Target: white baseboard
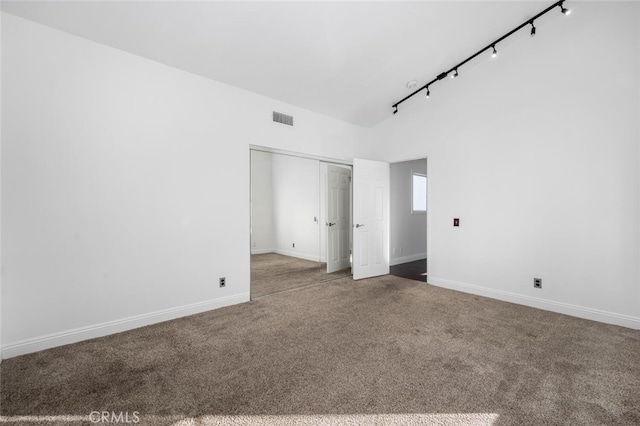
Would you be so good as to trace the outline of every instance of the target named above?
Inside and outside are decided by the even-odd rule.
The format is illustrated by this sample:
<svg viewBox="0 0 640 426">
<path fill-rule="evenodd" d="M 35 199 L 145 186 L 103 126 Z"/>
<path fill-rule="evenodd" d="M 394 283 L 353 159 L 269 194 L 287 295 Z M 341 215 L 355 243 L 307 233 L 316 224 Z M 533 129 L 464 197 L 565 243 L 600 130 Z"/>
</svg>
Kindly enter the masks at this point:
<svg viewBox="0 0 640 426">
<path fill-rule="evenodd" d="M 299 258 L 316 262 L 319 261 L 317 257 L 313 255 L 309 255 L 302 253 L 288 251 L 271 248 L 272 249 L 252 249 L 251 252 L 252 255 L 256 254 L 260 254 L 273 253 L 285 255 L 287 256 Z M 326 262 L 326 256 L 321 256 L 319 260 L 322 264 Z"/>
<path fill-rule="evenodd" d="M 251 254 L 262 254 L 271 253 L 275 253 L 276 251 L 274 248 L 258 249 L 251 248 Z"/>
<path fill-rule="evenodd" d="M 279 249 L 277 249 L 273 252 L 283 255 L 298 258 L 315 262 L 317 262 L 321 259 L 318 255 L 314 255 L 303 253 L 298 252 Z"/>
<path fill-rule="evenodd" d="M 426 253 L 419 253 L 417 254 L 411 255 L 395 258 L 390 260 L 390 266 L 394 266 L 400 264 L 411 262 L 419 260 L 426 259 Z"/>
<path fill-rule="evenodd" d="M 228 296 L 187 305 L 135 316 L 113 321 L 51 334 L 8 344 L 2 346 L 1 354 L 2 358 L 6 359 L 39 351 L 125 331 L 203 312 L 223 307 L 250 301 L 250 293 L 242 293 L 236 295 Z"/>
<path fill-rule="evenodd" d="M 437 286 L 463 292 L 527 306 L 558 313 L 613 325 L 621 326 L 633 329 L 640 330 L 640 318 L 628 315 L 615 313 L 544 299 L 498 290 L 492 289 L 471 284 L 464 283 L 428 276 L 428 283 Z"/>
</svg>

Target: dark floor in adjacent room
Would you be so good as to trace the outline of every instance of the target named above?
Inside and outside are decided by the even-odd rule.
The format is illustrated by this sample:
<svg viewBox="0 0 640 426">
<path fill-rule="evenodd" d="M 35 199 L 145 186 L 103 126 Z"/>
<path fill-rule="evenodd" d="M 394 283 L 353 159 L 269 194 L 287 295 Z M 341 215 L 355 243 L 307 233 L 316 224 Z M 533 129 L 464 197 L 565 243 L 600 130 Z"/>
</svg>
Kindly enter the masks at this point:
<svg viewBox="0 0 640 426">
<path fill-rule="evenodd" d="M 395 276 L 414 280 L 418 281 L 427 282 L 427 264 L 426 259 L 423 259 L 415 261 L 396 265 L 390 267 L 390 274 Z"/>
</svg>

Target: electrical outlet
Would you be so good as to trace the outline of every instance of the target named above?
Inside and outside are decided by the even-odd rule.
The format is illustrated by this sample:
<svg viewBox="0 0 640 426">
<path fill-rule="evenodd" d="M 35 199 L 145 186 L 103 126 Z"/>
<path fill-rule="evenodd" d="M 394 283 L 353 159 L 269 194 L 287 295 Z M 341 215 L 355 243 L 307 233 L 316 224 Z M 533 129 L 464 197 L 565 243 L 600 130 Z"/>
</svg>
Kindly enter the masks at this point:
<svg viewBox="0 0 640 426">
<path fill-rule="evenodd" d="M 219 282 L 219 287 L 222 288 L 226 286 L 226 278 L 224 277 L 220 277 Z"/>
<path fill-rule="evenodd" d="M 542 286 L 542 279 L 540 278 L 534 278 L 534 288 L 541 288 Z"/>
<path fill-rule="evenodd" d="M 295 243 L 292 243 L 292 247 L 295 248 Z"/>
</svg>

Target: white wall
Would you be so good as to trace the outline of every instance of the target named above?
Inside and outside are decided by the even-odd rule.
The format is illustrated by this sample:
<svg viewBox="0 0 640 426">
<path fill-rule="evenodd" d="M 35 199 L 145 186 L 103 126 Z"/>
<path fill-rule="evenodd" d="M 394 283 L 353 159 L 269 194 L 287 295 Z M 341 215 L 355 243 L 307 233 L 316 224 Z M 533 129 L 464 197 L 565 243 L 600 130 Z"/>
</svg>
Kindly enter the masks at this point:
<svg viewBox="0 0 640 426">
<path fill-rule="evenodd" d="M 390 264 L 395 265 L 426 258 L 426 214 L 412 214 L 412 179 L 413 173 L 427 174 L 427 164 L 426 159 L 394 163 L 390 165 Z"/>
<path fill-rule="evenodd" d="M 250 144 L 343 159 L 354 158 L 357 143 L 370 133 L 366 130 L 209 80 L 2 13 L 2 60 L 2 138 L 2 268 L 2 344 L 4 357 L 12 356 L 229 304 L 249 300 Z M 271 122 L 273 109 L 295 116 L 294 128 Z M 226 289 L 217 287 L 220 276 L 227 277 Z"/>
<path fill-rule="evenodd" d="M 3 136 L 2 123 L 2 102 L 0 102 L 0 236 L 2 235 L 2 190 L 1 192 L 2 184 L 2 154 L 1 156 L 2 148 L 2 140 Z M 2 316 L 3 318 L 2 309 L 2 263 L 2 242 L 0 237 L 0 364 L 2 361 L 1 347 L 2 341 Z M 0 83 L 2 80 L 2 43 L 0 43 Z M 2 33 L 2 19 L 0 19 L 0 36 Z M 2 97 L 2 84 L 0 84 L 0 100 Z"/>
<path fill-rule="evenodd" d="M 424 156 L 429 160 L 429 208 L 428 263 L 430 283 L 640 329 L 640 128 L 640 60 L 639 3 L 619 2 L 615 3 L 572 3 L 573 15 L 550 14 L 535 24 L 539 30 L 533 39 L 524 31 L 500 49 L 498 59 L 482 58 L 460 69 L 460 78 L 440 82 L 432 87 L 430 100 L 420 95 L 400 106 L 398 113 L 374 129 L 379 158 L 390 160 Z M 543 289 L 533 289 L 532 277 L 542 277 Z M 451 227 L 453 217 L 460 217 L 460 228 Z"/>
<path fill-rule="evenodd" d="M 282 254 L 319 262 L 320 257 L 319 222 L 314 219 L 319 219 L 319 183 L 320 173 L 318 160 L 276 154 L 272 156 L 273 211 L 276 246 L 276 252 Z"/>
<path fill-rule="evenodd" d="M 272 171 L 272 154 L 267 152 L 257 151 L 251 150 L 251 253 L 255 254 L 275 252 L 276 248 L 274 231 L 273 204 Z"/>
</svg>

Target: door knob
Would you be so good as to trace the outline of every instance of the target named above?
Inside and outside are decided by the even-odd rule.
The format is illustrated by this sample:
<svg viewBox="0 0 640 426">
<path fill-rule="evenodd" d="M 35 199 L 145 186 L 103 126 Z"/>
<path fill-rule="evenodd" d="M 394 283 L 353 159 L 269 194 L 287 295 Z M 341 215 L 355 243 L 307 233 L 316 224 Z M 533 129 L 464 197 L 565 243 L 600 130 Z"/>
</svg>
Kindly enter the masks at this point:
<svg viewBox="0 0 640 426">
<path fill-rule="evenodd" d="M 337 223 L 328 223 L 327 225 L 330 227 L 336 224 Z"/>
<path fill-rule="evenodd" d="M 363 224 L 356 224 L 355 227 L 357 228 L 366 226 Z"/>
</svg>

